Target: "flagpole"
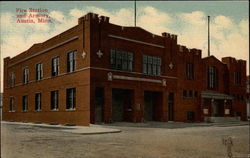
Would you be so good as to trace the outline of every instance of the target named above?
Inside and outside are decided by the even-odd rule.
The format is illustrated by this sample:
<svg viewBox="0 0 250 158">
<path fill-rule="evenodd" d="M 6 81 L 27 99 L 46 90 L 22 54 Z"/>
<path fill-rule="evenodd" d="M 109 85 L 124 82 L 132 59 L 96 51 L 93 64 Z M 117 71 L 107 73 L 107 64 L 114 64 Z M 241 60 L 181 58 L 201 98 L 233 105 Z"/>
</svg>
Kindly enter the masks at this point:
<svg viewBox="0 0 250 158">
<path fill-rule="evenodd" d="M 134 24 L 136 28 L 136 0 L 135 0 L 134 5 Z"/>
<path fill-rule="evenodd" d="M 210 16 L 208 16 L 208 56 L 210 56 Z"/>
</svg>

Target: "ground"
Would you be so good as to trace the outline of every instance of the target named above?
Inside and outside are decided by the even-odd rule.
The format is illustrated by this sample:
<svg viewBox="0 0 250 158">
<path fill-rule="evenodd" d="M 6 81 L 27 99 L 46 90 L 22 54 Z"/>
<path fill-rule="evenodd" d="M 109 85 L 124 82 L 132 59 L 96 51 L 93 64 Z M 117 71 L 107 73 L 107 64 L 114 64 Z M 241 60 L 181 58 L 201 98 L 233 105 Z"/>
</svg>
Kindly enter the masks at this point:
<svg viewBox="0 0 250 158">
<path fill-rule="evenodd" d="M 190 126 L 189 124 L 183 125 L 174 124 L 170 125 L 159 124 L 153 125 L 134 124 L 124 123 L 112 124 L 111 126 L 103 125 L 103 127 L 120 129 L 122 132 L 118 133 L 100 134 L 85 135 L 75 133 L 65 132 L 63 128 L 56 128 L 32 126 L 23 124 L 21 125 L 2 123 L 2 135 L 1 139 L 2 143 L 2 152 L 1 154 L 3 158 L 76 158 L 147 158 L 227 158 L 227 147 L 222 143 L 222 139 L 229 136 L 232 137 L 233 142 L 232 151 L 233 157 L 246 158 L 249 147 L 249 139 L 248 135 L 249 131 L 249 126 L 245 125 L 237 126 Z"/>
</svg>

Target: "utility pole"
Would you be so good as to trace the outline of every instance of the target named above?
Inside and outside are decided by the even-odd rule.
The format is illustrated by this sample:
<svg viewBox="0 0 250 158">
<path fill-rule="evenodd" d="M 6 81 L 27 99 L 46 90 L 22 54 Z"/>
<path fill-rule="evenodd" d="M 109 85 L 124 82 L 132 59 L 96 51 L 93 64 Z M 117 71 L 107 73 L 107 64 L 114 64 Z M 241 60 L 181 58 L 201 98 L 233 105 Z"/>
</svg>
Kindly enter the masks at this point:
<svg viewBox="0 0 250 158">
<path fill-rule="evenodd" d="M 210 56 L 210 16 L 208 16 L 208 56 Z"/>
</svg>

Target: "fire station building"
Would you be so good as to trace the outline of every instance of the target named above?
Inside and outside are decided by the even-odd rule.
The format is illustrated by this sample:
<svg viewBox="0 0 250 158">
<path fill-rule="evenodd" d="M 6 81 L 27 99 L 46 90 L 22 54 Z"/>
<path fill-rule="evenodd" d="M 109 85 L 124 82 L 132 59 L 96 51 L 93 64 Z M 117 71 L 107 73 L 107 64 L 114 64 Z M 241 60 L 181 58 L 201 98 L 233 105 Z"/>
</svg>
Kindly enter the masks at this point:
<svg viewBox="0 0 250 158">
<path fill-rule="evenodd" d="M 220 60 L 213 56 L 202 58 L 200 49 L 190 49 L 177 43 L 177 35 L 163 32 L 161 36 L 153 34 L 139 27 L 127 27 L 110 24 L 109 17 L 101 16 L 93 13 L 89 13 L 78 19 L 78 25 L 42 43 L 35 44 L 26 51 L 12 58 L 8 57 L 4 59 L 4 81 L 3 120 L 14 121 L 51 123 L 85 125 L 102 122 L 106 123 L 122 121 L 133 122 L 154 121 L 171 122 L 189 122 L 212 121 L 217 118 L 230 119 L 239 118 L 246 121 L 246 61 L 236 59 L 232 57 L 225 57 Z"/>
</svg>

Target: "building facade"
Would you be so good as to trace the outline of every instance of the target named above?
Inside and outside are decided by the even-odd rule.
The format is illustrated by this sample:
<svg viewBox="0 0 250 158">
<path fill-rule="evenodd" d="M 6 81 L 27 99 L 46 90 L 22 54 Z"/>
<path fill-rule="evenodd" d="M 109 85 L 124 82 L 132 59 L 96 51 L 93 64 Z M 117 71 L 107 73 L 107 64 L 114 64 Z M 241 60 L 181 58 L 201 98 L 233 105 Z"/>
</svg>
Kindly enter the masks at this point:
<svg viewBox="0 0 250 158">
<path fill-rule="evenodd" d="M 167 121 L 193 122 L 206 121 L 213 117 L 233 117 L 237 116 L 246 121 L 246 61 L 236 59 L 232 57 L 224 57 L 221 61 L 213 56 L 202 58 L 200 49 L 190 49 L 177 43 L 177 35 L 164 33 L 160 36 L 151 33 L 139 27 L 125 27 L 116 25 L 109 22 L 109 17 L 101 16 L 93 13 L 89 13 L 78 19 L 78 25 L 42 43 L 35 44 L 28 50 L 12 58 L 4 58 L 4 95 L 3 120 L 33 122 L 85 125 L 91 123 L 125 121 L 131 122 L 158 121 L 169 122 Z"/>
</svg>

